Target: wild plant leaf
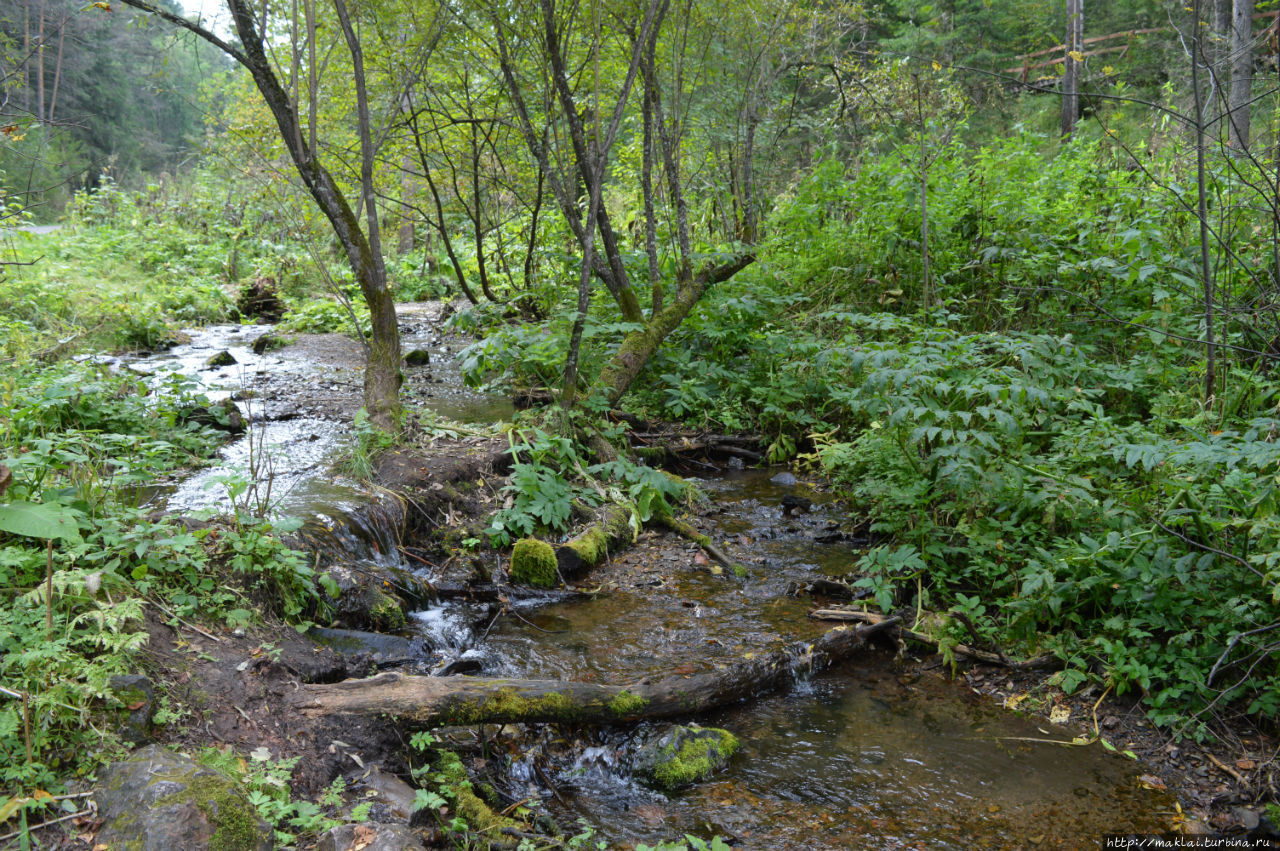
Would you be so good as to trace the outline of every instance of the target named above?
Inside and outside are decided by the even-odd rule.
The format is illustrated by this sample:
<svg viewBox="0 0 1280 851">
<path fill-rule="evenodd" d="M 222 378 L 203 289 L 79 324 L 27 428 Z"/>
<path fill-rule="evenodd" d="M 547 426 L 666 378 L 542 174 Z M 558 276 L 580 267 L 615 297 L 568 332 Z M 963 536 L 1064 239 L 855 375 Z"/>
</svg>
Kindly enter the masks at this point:
<svg viewBox="0 0 1280 851">
<path fill-rule="evenodd" d="M 46 540 L 61 539 L 65 541 L 80 541 L 81 537 L 77 525 L 77 512 L 57 503 L 35 503 L 17 501 L 0 506 L 0 531 L 21 536 L 38 538 Z"/>
</svg>

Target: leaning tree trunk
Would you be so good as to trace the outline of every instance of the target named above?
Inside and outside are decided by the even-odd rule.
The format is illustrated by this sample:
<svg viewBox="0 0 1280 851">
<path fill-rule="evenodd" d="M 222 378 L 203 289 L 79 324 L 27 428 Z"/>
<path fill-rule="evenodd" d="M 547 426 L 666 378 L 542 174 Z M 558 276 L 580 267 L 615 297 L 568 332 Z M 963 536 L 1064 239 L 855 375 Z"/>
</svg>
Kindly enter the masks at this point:
<svg viewBox="0 0 1280 851">
<path fill-rule="evenodd" d="M 755 253 L 747 253 L 734 258 L 726 263 L 700 272 L 687 286 L 682 286 L 668 306 L 649 320 L 642 329 L 631 332 L 623 340 L 618 350 L 602 370 L 597 380 L 597 385 L 607 393 L 609 404 L 614 407 L 627 392 L 645 364 L 652 356 L 666 337 L 678 327 L 710 286 L 728 279 L 755 261 Z"/>
<path fill-rule="evenodd" d="M 408 726 L 454 725 L 483 723 L 570 722 L 584 724 L 604 724 L 693 715 L 755 697 L 793 684 L 799 674 L 821 670 L 849 656 L 865 645 L 866 637 L 895 625 L 899 618 L 889 618 L 880 623 L 854 628 L 844 626 L 833 628 L 811 643 L 799 641 L 782 650 L 742 662 L 727 668 L 689 676 L 671 676 L 656 682 L 646 680 L 626 686 L 610 686 L 584 682 L 465 677 L 430 677 L 385 673 L 367 679 L 303 686 L 286 700 L 309 716 L 346 715 L 385 716 Z"/>
<path fill-rule="evenodd" d="M 373 202 L 372 169 L 373 156 L 366 88 L 359 42 L 347 19 L 345 3 L 336 3 L 355 68 L 354 81 L 360 115 L 357 128 L 361 139 L 361 190 L 368 212 L 369 231 L 367 236 L 341 189 L 318 157 L 313 110 L 309 144 L 304 143 L 295 102 L 284 87 L 267 52 L 266 33 L 260 32 L 256 12 L 246 0 L 226 0 L 239 46 L 198 24 L 146 0 L 122 0 L 123 3 L 191 32 L 246 67 L 276 124 L 280 138 L 294 163 L 302 183 L 329 222 L 345 254 L 371 313 L 372 335 L 365 372 L 364 401 L 372 423 L 385 428 L 393 426 L 399 414 L 400 348 L 393 296 L 389 288 L 379 240 L 379 227 Z"/>
</svg>

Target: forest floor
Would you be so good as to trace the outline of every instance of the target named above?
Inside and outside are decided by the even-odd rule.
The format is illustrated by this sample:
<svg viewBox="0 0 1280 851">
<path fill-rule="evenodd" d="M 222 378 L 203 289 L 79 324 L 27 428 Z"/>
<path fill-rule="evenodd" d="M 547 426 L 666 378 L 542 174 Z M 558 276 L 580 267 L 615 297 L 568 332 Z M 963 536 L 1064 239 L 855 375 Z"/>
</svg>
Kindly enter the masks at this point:
<svg viewBox="0 0 1280 851">
<path fill-rule="evenodd" d="M 231 747 L 243 754 L 264 746 L 277 758 L 301 757 L 293 777 L 296 795 L 309 798 L 319 794 L 336 774 L 354 774 L 374 764 L 391 773 L 404 773 L 407 744 L 394 726 L 368 719 L 306 717 L 280 699 L 306 682 L 330 682 L 371 672 L 369 659 L 346 657 L 318 645 L 284 624 L 270 623 L 234 632 L 222 626 L 191 624 L 155 614 L 145 624 L 151 636 L 142 668 L 167 695 L 178 720 L 159 729 L 156 739 L 188 749 Z M 1215 743 L 1177 742 L 1169 732 L 1153 727 L 1134 700 L 1089 688 L 1069 696 L 1048 682 L 1049 671 L 1011 671 L 1000 666 L 963 662 L 954 673 L 935 655 L 914 644 L 907 647 L 884 646 L 874 652 L 900 655 L 905 675 L 953 679 L 955 689 L 965 689 L 1048 724 L 1069 709 L 1065 732 L 1091 741 L 1101 735 L 1119 750 L 1132 752 L 1143 766 L 1144 782 L 1168 789 L 1180 802 L 1190 832 L 1267 830 L 1259 800 L 1275 795 L 1280 742 L 1235 716 L 1214 725 Z M 349 424 L 361 403 L 358 379 L 363 356 L 358 342 L 335 335 L 295 335 L 293 343 L 274 352 L 287 361 L 324 366 L 336 379 L 323 384 L 268 376 L 254 386 L 267 408 L 295 410 Z M 643 573 L 691 568 L 695 558 L 688 541 L 666 532 L 646 530 L 637 546 L 597 568 L 587 582 L 595 582 L 620 572 L 633 587 L 643 586 Z M 444 466 L 462 452 L 475 452 L 475 440 L 442 437 L 412 451 L 422 469 Z M 93 848 L 92 824 L 59 836 L 63 848 Z M 408 400 L 433 392 L 427 371 L 409 377 Z M 717 508 L 708 504 L 694 511 L 708 514 Z"/>
</svg>

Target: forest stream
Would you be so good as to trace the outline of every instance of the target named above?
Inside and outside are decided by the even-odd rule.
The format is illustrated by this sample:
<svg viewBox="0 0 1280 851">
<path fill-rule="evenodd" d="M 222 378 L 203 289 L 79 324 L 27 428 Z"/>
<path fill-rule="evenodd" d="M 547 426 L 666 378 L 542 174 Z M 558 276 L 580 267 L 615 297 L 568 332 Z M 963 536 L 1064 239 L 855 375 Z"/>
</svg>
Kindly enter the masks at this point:
<svg viewBox="0 0 1280 851">
<path fill-rule="evenodd" d="M 717 834 L 744 848 L 995 848 L 1074 847 L 1082 836 L 1167 830 L 1173 815 L 1173 798 L 1140 782 L 1140 764 L 1105 752 L 1100 744 L 1072 745 L 1072 732 L 1020 717 L 952 680 L 875 648 L 835 670 L 796 682 L 793 688 L 695 720 L 736 733 L 743 747 L 724 772 L 684 793 L 666 795 L 644 787 L 628 767 L 637 747 L 660 732 L 656 725 L 571 732 L 532 728 L 507 741 L 507 758 L 489 761 L 489 771 L 507 798 L 539 800 L 565 824 L 584 817 L 610 845 Z M 702 518 L 748 568 L 744 579 L 710 566 L 687 541 L 653 531 L 578 583 L 590 593 L 540 595 L 504 608 L 492 603 L 446 601 L 412 613 L 410 633 L 424 653 L 408 665 L 411 670 L 620 683 L 721 664 L 823 633 L 825 626 L 807 617 L 814 601 L 793 591 L 816 577 L 846 573 L 864 543 L 844 531 L 846 519 L 824 493 L 775 469 L 708 472 L 695 482 L 708 497 Z M 270 329 L 253 326 L 220 326 L 191 331 L 191 340 L 167 352 L 126 361 L 128 368 L 159 377 L 174 371 L 197 379 L 212 398 L 234 394 L 251 422 L 249 433 L 226 447 L 221 465 L 139 496 L 181 513 L 214 508 L 227 499 L 226 474 L 244 474 L 252 450 L 272 477 L 275 510 L 331 527 L 370 522 L 359 506 L 377 498 L 371 490 L 332 474 L 332 462 L 348 437 L 346 426 L 287 394 L 290 385 L 309 386 L 308 400 L 348 393 L 359 375 L 286 353 L 253 354 L 252 341 Z M 471 392 L 461 384 L 450 345 L 406 313 L 406 347 L 432 350 L 431 380 L 412 383 L 421 403 L 450 418 L 487 422 L 512 415 L 507 400 Z M 392 530 L 348 529 L 348 539 L 392 541 L 377 547 L 352 547 L 341 557 L 398 558 Z M 784 496 L 803 493 L 813 510 L 785 516 L 779 507 Z M 205 362 L 221 350 L 231 353 L 236 365 L 212 368 Z M 277 384 L 270 394 L 244 393 L 269 379 Z"/>
</svg>

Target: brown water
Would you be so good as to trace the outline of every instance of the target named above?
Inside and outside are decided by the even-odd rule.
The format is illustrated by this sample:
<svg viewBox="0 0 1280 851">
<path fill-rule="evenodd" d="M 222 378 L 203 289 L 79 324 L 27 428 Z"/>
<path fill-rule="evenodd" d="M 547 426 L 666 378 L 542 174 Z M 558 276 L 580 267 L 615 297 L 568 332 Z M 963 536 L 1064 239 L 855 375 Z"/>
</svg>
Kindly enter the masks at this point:
<svg viewBox="0 0 1280 851">
<path fill-rule="evenodd" d="M 793 689 L 698 720 L 736 733 L 743 747 L 723 774 L 686 792 L 667 796 L 633 782 L 626 767 L 636 745 L 661 727 L 613 731 L 577 745 L 537 743 L 510 757 L 511 794 L 541 796 L 561 818 L 585 817 L 613 847 L 682 837 L 719 835 L 752 849 L 944 848 L 1093 848 L 1105 832 L 1156 832 L 1170 825 L 1172 800 L 1138 785 L 1139 765 L 1104 751 L 1100 745 L 1070 746 L 1071 732 L 1021 719 L 938 674 L 908 675 L 897 669 L 891 651 L 876 650 Z M 582 581 L 601 590 L 591 599 L 558 602 L 500 617 L 477 647 L 474 635 L 459 644 L 486 661 L 485 673 L 622 683 L 674 670 L 701 670 L 816 634 L 826 627 L 807 618 L 814 601 L 785 596 L 787 587 L 819 575 L 840 575 L 850 570 L 859 553 L 848 544 L 817 544 L 812 541 L 842 519 L 832 506 L 787 521 L 776 504 L 794 488 L 769 483 L 769 473 L 747 472 L 704 484 L 719 507 L 712 520 L 752 573 L 745 581 L 694 566 L 696 552 L 651 537 Z M 423 617 L 444 617 L 444 609 Z"/>
</svg>

